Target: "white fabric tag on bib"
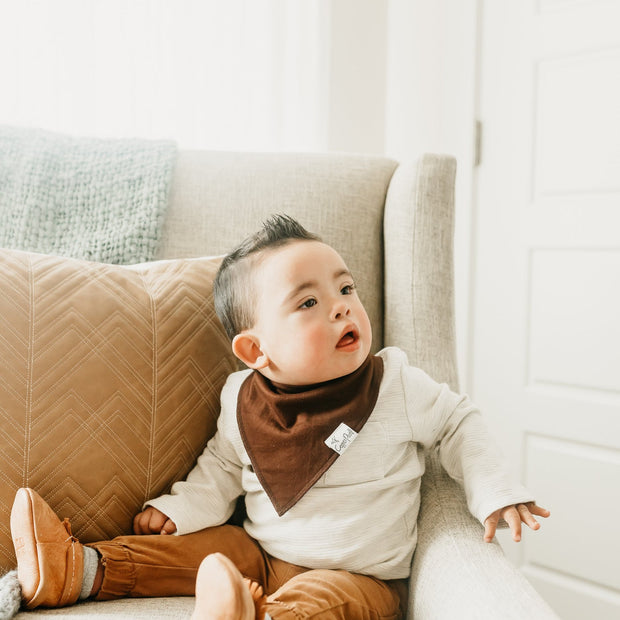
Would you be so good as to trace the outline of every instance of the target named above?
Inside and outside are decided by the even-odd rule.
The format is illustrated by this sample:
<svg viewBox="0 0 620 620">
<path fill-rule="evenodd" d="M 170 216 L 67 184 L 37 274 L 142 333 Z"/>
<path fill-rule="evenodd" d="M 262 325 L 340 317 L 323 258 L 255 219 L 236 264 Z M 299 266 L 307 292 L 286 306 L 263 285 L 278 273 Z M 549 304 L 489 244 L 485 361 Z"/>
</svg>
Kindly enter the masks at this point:
<svg viewBox="0 0 620 620">
<path fill-rule="evenodd" d="M 359 434 L 344 423 L 341 423 L 332 434 L 325 440 L 325 444 L 340 455 L 342 455 Z"/>
</svg>

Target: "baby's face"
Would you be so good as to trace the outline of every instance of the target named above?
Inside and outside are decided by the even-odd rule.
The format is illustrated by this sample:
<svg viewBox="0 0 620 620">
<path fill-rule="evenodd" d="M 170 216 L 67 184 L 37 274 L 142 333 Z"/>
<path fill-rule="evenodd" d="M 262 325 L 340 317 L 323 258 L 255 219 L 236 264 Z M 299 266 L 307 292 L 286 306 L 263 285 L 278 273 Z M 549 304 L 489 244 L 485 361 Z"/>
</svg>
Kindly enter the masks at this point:
<svg viewBox="0 0 620 620">
<path fill-rule="evenodd" d="M 352 373 L 363 363 L 370 351 L 372 336 L 370 321 L 355 289 L 352 277 L 340 255 L 328 245 L 315 241 L 295 241 L 275 250 L 269 250 L 255 268 L 253 283 L 256 292 L 255 325 L 251 330 L 260 342 L 260 347 L 268 362 L 261 372 L 275 382 L 294 385 L 307 385 L 330 380 Z"/>
</svg>

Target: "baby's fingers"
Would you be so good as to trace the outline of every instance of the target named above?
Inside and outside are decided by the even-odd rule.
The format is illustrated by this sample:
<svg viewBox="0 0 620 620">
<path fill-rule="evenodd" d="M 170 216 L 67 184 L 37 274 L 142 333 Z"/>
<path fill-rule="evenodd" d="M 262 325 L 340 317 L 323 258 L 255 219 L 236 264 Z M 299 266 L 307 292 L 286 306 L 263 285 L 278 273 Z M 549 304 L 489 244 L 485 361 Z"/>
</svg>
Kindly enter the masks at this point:
<svg viewBox="0 0 620 620">
<path fill-rule="evenodd" d="M 136 535 L 141 535 L 149 533 L 148 528 L 149 519 L 149 515 L 143 511 L 137 514 L 134 519 L 133 524 L 133 530 Z"/>
<path fill-rule="evenodd" d="M 165 535 L 171 534 L 175 533 L 177 528 L 175 523 L 169 519 L 167 519 L 162 528 L 160 534 Z"/>
<path fill-rule="evenodd" d="M 512 533 L 513 540 L 518 543 L 521 539 L 521 522 L 524 516 L 522 512 L 513 506 L 506 508 L 503 512 L 503 518 L 508 524 Z M 526 509 L 528 509 L 523 505 L 518 505 Z"/>
<path fill-rule="evenodd" d="M 530 507 L 524 504 L 518 504 L 517 508 L 521 521 L 530 527 L 530 529 L 536 530 L 540 528 L 540 525 L 536 519 L 535 519 L 530 510 Z"/>
<path fill-rule="evenodd" d="M 499 519 L 499 511 L 496 511 L 487 518 L 484 523 L 485 528 L 484 539 L 485 542 L 491 542 L 495 535 Z"/>
<path fill-rule="evenodd" d="M 518 512 L 520 520 L 533 530 L 537 530 L 540 528 L 540 524 L 534 517 L 534 515 L 538 516 L 547 517 L 550 515 L 550 511 L 544 508 L 536 506 L 532 501 L 525 504 L 518 504 L 516 508 Z M 517 541 L 519 540 L 513 536 L 514 540 Z M 519 525 L 519 537 L 520 535 L 520 523 Z M 514 530 L 511 525 L 514 534 Z"/>
<path fill-rule="evenodd" d="M 533 515 L 540 516 L 546 518 L 550 516 L 550 512 L 548 509 L 541 507 L 537 505 L 532 502 L 528 502 L 526 505 L 528 509 Z"/>
</svg>

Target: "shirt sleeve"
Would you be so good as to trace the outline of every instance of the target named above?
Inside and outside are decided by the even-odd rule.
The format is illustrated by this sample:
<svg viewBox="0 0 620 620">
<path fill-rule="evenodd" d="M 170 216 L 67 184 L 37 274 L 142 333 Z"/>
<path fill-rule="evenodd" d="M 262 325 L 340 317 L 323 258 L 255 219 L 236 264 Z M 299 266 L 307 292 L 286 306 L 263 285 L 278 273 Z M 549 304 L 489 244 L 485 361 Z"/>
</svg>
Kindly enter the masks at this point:
<svg viewBox="0 0 620 620">
<path fill-rule="evenodd" d="M 520 484 L 514 480 L 507 464 L 495 440 L 491 435 L 478 408 L 472 403 L 468 396 L 454 393 L 444 384 L 438 384 L 422 371 L 406 365 L 402 371 L 407 411 L 414 437 L 426 450 L 437 449 L 443 467 L 464 489 L 469 510 L 482 524 L 494 511 L 509 505 L 534 501 L 530 493 Z"/>
<path fill-rule="evenodd" d="M 185 480 L 174 483 L 170 493 L 150 500 L 145 503 L 158 509 L 174 522 L 177 528 L 176 534 L 183 535 L 225 523 L 232 514 L 238 497 L 243 493 L 242 484 L 242 465 L 232 443 L 228 437 L 229 415 L 235 416 L 235 411 L 227 411 L 224 406 L 226 386 L 222 395 L 222 411 L 219 419 L 216 433 L 210 441 Z"/>
</svg>

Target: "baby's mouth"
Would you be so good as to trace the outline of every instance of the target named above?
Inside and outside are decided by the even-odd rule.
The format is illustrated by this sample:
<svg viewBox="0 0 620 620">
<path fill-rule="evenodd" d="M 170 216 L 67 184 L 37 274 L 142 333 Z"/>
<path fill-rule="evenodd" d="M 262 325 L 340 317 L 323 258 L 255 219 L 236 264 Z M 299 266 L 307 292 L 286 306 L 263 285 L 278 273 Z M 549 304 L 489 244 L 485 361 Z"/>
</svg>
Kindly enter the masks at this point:
<svg viewBox="0 0 620 620">
<path fill-rule="evenodd" d="M 336 348 L 340 348 L 348 346 L 354 343 L 358 340 L 358 335 L 355 329 L 351 329 L 343 334 L 337 344 Z"/>
</svg>

